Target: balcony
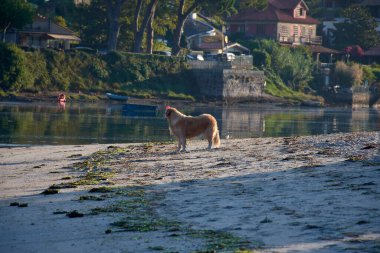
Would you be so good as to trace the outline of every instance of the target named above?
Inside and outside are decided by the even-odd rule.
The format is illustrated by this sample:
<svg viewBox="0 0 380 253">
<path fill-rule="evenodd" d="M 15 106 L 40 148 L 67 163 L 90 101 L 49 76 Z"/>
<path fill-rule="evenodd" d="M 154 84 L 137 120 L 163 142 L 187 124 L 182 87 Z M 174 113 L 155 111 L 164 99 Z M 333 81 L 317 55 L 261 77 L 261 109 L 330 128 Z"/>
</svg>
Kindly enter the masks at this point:
<svg viewBox="0 0 380 253">
<path fill-rule="evenodd" d="M 313 45 L 321 45 L 322 43 L 322 37 L 320 36 L 313 36 L 315 37 L 309 36 L 292 36 L 279 34 L 278 37 L 278 41 L 281 43 L 294 44 L 298 45 L 302 44 Z"/>
</svg>

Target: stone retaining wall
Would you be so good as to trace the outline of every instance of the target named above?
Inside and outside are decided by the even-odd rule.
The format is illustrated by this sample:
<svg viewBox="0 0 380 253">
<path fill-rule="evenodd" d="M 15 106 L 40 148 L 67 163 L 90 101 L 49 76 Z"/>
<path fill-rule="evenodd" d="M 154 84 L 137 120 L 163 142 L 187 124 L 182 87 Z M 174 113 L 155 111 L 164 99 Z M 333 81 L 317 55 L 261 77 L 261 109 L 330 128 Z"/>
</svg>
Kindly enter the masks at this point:
<svg viewBox="0 0 380 253">
<path fill-rule="evenodd" d="M 201 95 L 208 99 L 220 99 L 224 101 L 237 101 L 254 100 L 261 97 L 264 91 L 265 85 L 265 76 L 263 71 L 254 71 L 250 69 L 242 67 L 238 68 L 227 68 L 231 65 L 227 63 L 210 62 L 211 64 L 207 62 L 195 62 L 194 65 L 190 65 L 200 88 Z"/>
</svg>

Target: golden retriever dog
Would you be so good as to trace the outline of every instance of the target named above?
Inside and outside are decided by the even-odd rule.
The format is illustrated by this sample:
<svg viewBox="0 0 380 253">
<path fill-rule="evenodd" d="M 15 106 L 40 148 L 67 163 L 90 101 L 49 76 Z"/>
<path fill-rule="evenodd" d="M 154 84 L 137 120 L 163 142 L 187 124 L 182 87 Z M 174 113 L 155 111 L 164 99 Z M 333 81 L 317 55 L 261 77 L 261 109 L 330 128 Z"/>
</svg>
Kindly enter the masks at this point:
<svg viewBox="0 0 380 253">
<path fill-rule="evenodd" d="M 208 149 L 211 150 L 212 146 L 219 147 L 220 141 L 219 133 L 216 119 L 212 115 L 208 114 L 203 114 L 199 116 L 195 117 L 185 115 L 176 109 L 168 106 L 166 108 L 166 117 L 169 123 L 169 127 L 171 132 L 178 138 L 178 152 L 181 151 L 182 146 L 182 151 L 186 151 L 186 138 L 191 138 L 202 135 L 208 140 Z"/>
</svg>

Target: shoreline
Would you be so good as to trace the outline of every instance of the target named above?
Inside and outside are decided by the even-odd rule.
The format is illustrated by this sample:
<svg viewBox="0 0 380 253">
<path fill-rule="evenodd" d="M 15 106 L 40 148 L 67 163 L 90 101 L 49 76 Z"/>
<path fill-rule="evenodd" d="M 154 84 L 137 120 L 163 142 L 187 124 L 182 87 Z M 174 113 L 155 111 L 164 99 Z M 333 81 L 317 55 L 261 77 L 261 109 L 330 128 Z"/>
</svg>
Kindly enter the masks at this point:
<svg viewBox="0 0 380 253">
<path fill-rule="evenodd" d="M 222 140 L 222 147 L 210 151 L 206 150 L 207 142 L 203 140 L 193 140 L 188 143 L 189 153 L 175 153 L 176 143 L 107 144 L 17 147 L 6 147 L 0 149 L 0 226 L 0 252 L 187 252 L 214 250 L 218 252 L 237 252 L 238 248 L 259 252 L 292 252 L 296 250 L 318 252 L 375 252 L 380 246 L 380 169 L 380 132 L 358 132 L 311 136 Z M 57 194 L 44 195 L 40 193 L 49 188 L 57 189 Z M 20 206 L 9 206 L 16 201 Z M 79 215 L 69 219 L 68 215 Z"/>
</svg>

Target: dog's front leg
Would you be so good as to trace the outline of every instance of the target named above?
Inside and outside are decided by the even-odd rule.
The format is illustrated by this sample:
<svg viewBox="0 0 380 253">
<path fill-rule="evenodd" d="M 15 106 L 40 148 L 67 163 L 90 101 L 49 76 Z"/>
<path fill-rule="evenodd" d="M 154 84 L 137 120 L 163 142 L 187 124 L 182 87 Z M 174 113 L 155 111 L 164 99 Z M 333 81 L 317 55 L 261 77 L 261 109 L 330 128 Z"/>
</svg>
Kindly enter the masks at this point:
<svg viewBox="0 0 380 253">
<path fill-rule="evenodd" d="M 183 146 L 182 152 L 187 152 L 186 145 L 186 139 L 184 136 L 182 142 L 182 148 Z"/>
<path fill-rule="evenodd" d="M 182 143 L 181 142 L 181 138 L 178 138 L 178 145 L 177 152 L 180 152 L 181 150 Z"/>
</svg>

